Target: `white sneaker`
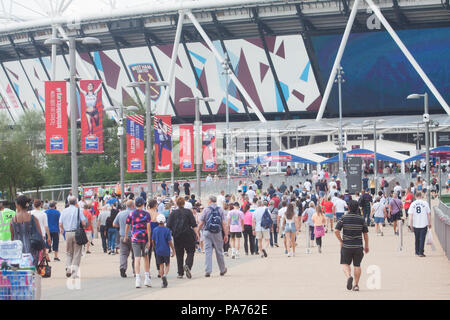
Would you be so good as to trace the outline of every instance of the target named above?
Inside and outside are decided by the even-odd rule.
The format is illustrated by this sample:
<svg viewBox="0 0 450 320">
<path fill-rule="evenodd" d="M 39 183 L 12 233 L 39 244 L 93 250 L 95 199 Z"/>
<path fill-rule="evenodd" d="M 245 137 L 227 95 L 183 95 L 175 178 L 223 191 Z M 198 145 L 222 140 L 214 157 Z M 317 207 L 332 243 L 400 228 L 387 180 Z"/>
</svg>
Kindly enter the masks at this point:
<svg viewBox="0 0 450 320">
<path fill-rule="evenodd" d="M 293 252 L 292 255 L 292 257 L 295 257 L 295 252 Z"/>
<path fill-rule="evenodd" d="M 151 287 L 151 279 L 148 277 L 146 277 L 144 283 L 145 286 L 150 287 Z"/>
<path fill-rule="evenodd" d="M 141 280 L 140 275 L 136 275 L 136 288 L 141 288 Z"/>
<path fill-rule="evenodd" d="M 287 256 L 287 257 L 291 257 L 292 255 L 292 253 L 290 251 Z"/>
</svg>

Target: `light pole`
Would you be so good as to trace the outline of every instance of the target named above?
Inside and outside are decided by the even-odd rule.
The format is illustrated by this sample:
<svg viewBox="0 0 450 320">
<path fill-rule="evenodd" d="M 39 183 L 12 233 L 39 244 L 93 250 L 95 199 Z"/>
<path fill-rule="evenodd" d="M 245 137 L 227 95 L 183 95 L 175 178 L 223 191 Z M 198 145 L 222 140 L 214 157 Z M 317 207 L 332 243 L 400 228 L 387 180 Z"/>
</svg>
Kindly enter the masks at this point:
<svg viewBox="0 0 450 320">
<path fill-rule="evenodd" d="M 202 135 L 201 128 L 202 124 L 200 118 L 199 101 L 210 102 L 216 101 L 215 99 L 207 97 L 203 98 L 203 97 L 194 96 L 196 97 L 185 97 L 178 100 L 181 102 L 186 102 L 195 101 L 195 124 L 194 122 L 195 130 L 195 138 L 196 170 L 197 192 L 198 201 L 201 201 L 201 186 L 200 177 L 202 161 Z"/>
<path fill-rule="evenodd" d="M 91 37 L 79 38 L 71 35 L 66 38 L 52 38 L 45 40 L 44 45 L 61 45 L 65 42 L 68 42 L 69 52 L 69 80 L 70 86 L 69 90 L 70 94 L 70 98 L 69 102 L 70 106 L 70 118 L 71 140 L 71 186 L 73 195 L 78 195 L 78 170 L 77 151 L 78 147 L 77 134 L 77 107 L 76 84 L 77 79 L 76 76 L 76 42 L 80 42 L 84 45 L 98 45 L 102 42 L 96 38 Z"/>
<path fill-rule="evenodd" d="M 342 83 L 346 81 L 343 78 L 344 71 L 343 70 L 342 66 L 338 65 L 337 70 L 337 79 L 335 79 L 335 82 L 338 83 L 339 103 L 339 171 L 338 175 L 342 180 L 343 176 L 343 149 L 342 128 Z"/>
<path fill-rule="evenodd" d="M 366 120 L 362 123 L 367 124 L 373 124 L 374 128 L 374 171 L 375 191 L 375 195 L 377 194 L 378 184 L 377 177 L 378 173 L 377 156 L 377 126 L 376 128 L 377 123 L 382 123 L 386 120 L 382 119 L 377 119 L 379 120 Z"/>
<path fill-rule="evenodd" d="M 227 177 L 227 194 L 231 193 L 230 192 L 230 163 L 231 161 L 229 151 L 230 138 L 229 113 L 229 75 L 231 74 L 230 65 L 230 61 L 228 55 L 227 53 L 222 64 L 224 70 L 221 75 L 225 75 L 226 79 L 226 103 L 225 107 L 226 111 L 226 137 L 225 141 L 226 145 L 226 153 Z"/>
<path fill-rule="evenodd" d="M 152 185 L 153 183 L 152 169 L 153 153 L 153 144 L 152 137 L 153 125 L 152 120 L 151 99 L 156 99 L 158 96 L 151 96 L 150 91 L 152 86 L 156 86 L 160 87 L 163 86 L 167 86 L 170 84 L 168 82 L 160 81 L 145 81 L 141 82 L 132 82 L 127 85 L 129 87 L 139 87 L 144 84 L 145 86 L 145 103 L 146 119 L 146 123 L 147 131 L 146 129 L 147 147 L 147 187 L 148 199 L 151 199 L 153 195 Z"/>
<path fill-rule="evenodd" d="M 424 108 L 423 121 L 425 124 L 425 133 L 426 155 L 426 169 L 427 199 L 428 203 L 431 209 L 431 198 L 430 189 L 431 185 L 430 180 L 430 173 L 431 169 L 430 164 L 430 141 L 429 136 L 430 132 L 429 131 L 430 119 L 428 101 L 428 93 L 426 92 L 423 94 L 410 94 L 406 99 L 417 99 L 424 98 Z"/>
<path fill-rule="evenodd" d="M 124 184 L 124 134 L 123 125 L 124 113 L 124 109 L 128 111 L 137 111 L 140 109 L 139 108 L 135 106 L 131 106 L 125 107 L 121 105 L 119 106 L 111 106 L 104 109 L 106 111 L 114 111 L 118 109 L 120 110 L 120 119 L 115 121 L 118 125 L 118 130 L 117 135 L 119 139 L 120 145 L 120 157 L 119 161 L 120 167 L 120 177 L 121 191 L 122 189 L 121 196 L 121 203 L 124 199 L 124 195 L 125 191 Z"/>
</svg>

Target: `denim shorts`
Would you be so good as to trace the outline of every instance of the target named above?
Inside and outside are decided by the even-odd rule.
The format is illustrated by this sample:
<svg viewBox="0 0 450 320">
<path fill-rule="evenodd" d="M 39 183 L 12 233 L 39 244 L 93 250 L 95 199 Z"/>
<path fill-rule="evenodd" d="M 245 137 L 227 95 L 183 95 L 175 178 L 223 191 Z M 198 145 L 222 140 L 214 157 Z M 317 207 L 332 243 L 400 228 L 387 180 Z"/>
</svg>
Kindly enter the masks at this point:
<svg viewBox="0 0 450 320">
<path fill-rule="evenodd" d="M 292 233 L 296 233 L 296 228 L 295 223 L 287 223 L 285 226 L 284 232 L 286 233 L 290 232 Z"/>
<path fill-rule="evenodd" d="M 377 223 L 383 223 L 385 222 L 385 218 L 383 217 L 374 217 L 374 222 Z"/>
<path fill-rule="evenodd" d="M 334 214 L 332 213 L 325 213 L 326 218 L 333 219 L 334 218 Z"/>
</svg>

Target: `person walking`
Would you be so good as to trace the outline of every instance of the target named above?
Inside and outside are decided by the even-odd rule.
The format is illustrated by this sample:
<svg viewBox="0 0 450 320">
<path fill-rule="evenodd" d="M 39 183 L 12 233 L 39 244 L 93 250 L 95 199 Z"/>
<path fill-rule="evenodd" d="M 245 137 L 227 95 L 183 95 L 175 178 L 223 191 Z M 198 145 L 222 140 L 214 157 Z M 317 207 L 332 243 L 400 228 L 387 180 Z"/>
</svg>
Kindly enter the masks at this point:
<svg viewBox="0 0 450 320">
<path fill-rule="evenodd" d="M 108 246 L 108 254 L 115 255 L 116 253 L 116 245 L 117 229 L 113 227 L 113 222 L 115 219 L 119 211 L 116 206 L 116 204 L 114 204 L 111 210 L 110 216 L 106 218 L 106 223 L 105 228 L 107 232 Z"/>
<path fill-rule="evenodd" d="M 425 241 L 426 236 L 428 229 L 431 229 L 431 212 L 429 207 L 428 202 L 424 201 L 422 192 L 418 191 L 416 194 L 416 199 L 411 205 L 408 211 L 409 215 L 409 226 L 414 230 L 415 240 L 415 254 L 420 257 L 425 257 L 424 251 Z"/>
<path fill-rule="evenodd" d="M 12 210 L 4 207 L 2 202 L 0 202 L 0 241 L 7 241 L 11 240 L 11 233 L 10 228 L 11 222 L 13 218 L 15 215 L 15 211 Z"/>
<path fill-rule="evenodd" d="M 302 214 L 302 221 L 306 223 L 308 227 L 309 231 L 310 241 L 310 246 L 313 247 L 315 238 L 314 231 L 314 223 L 312 219 L 312 218 L 316 211 L 315 205 L 313 201 L 311 201 L 308 206 L 304 211 Z"/>
<path fill-rule="evenodd" d="M 282 219 L 282 229 L 284 233 L 287 240 L 287 247 L 289 251 L 288 257 L 295 257 L 295 249 L 296 245 L 295 240 L 297 230 L 300 230 L 299 226 L 298 217 L 298 212 L 295 212 L 294 205 L 291 201 L 287 207 L 287 209 Z"/>
<path fill-rule="evenodd" d="M 157 200 L 153 199 L 152 199 L 148 202 L 147 209 L 147 210 L 150 215 L 150 226 L 151 234 L 153 231 L 159 224 L 157 221 L 157 218 L 160 213 L 156 210 L 158 205 Z M 151 242 L 150 245 L 148 257 L 149 263 L 150 265 L 152 254 L 153 254 L 155 259 L 156 269 L 159 270 L 160 266 L 157 261 L 156 256 L 155 247 L 153 246 L 153 242 Z M 166 216 L 163 211 L 162 215 Z M 167 212 L 167 216 L 169 215 Z M 159 278 L 159 274 L 158 272 L 158 276 Z M 163 203 L 162 200 L 161 203 Z"/>
<path fill-rule="evenodd" d="M 280 230 L 281 230 L 281 239 L 282 237 L 285 251 L 285 254 L 288 254 L 287 241 L 283 231 L 281 229 L 281 225 L 283 217 L 286 212 L 287 208 L 287 201 L 282 201 L 281 203 L 281 207 L 278 211 L 277 222 L 277 230 Z"/>
<path fill-rule="evenodd" d="M 244 213 L 239 210 L 240 206 L 238 202 L 233 204 L 233 210 L 229 211 L 227 219 L 228 221 L 230 240 L 230 245 L 232 249 L 232 253 L 231 257 L 232 259 L 239 258 L 240 240 L 242 236 L 242 232 L 244 227 Z"/>
<path fill-rule="evenodd" d="M 86 254 L 91 254 L 90 250 L 89 252 L 90 245 L 93 235 L 93 217 L 91 213 L 90 206 L 90 205 L 86 203 L 84 206 L 83 211 L 83 215 L 85 216 L 86 220 L 85 232 L 87 237 L 89 241 L 87 242 L 85 246 L 86 250 Z"/>
<path fill-rule="evenodd" d="M 314 226 L 314 231 L 313 231 L 317 246 L 318 246 L 318 252 L 322 254 L 322 238 L 325 234 L 325 228 L 327 221 L 326 216 L 323 214 L 321 206 L 316 206 L 316 210 L 311 219 Z"/>
<path fill-rule="evenodd" d="M 110 215 L 110 206 L 106 205 L 107 206 L 103 206 L 100 212 L 98 219 L 97 230 L 100 234 L 102 243 L 103 252 L 105 253 L 109 252 L 107 250 L 107 236 L 106 221 L 107 219 Z"/>
<path fill-rule="evenodd" d="M 155 250 L 157 263 L 160 265 L 159 272 L 159 276 L 162 280 L 162 288 L 167 288 L 168 284 L 167 277 L 170 267 L 170 257 L 173 257 L 175 253 L 175 249 L 173 244 L 170 230 L 164 225 L 166 220 L 164 215 L 159 214 L 156 219 L 159 225 L 156 227 L 152 233 L 152 243 Z"/>
<path fill-rule="evenodd" d="M 131 225 L 131 237 L 132 247 L 135 258 L 135 270 L 136 276 L 135 285 L 137 289 L 141 287 L 140 267 L 141 257 L 143 257 L 145 275 L 144 286 L 151 287 L 149 259 L 147 257 L 151 241 L 151 236 L 150 223 L 151 219 L 149 213 L 143 209 L 145 209 L 145 200 L 139 196 L 135 201 L 136 209 L 132 212 L 131 212 L 126 220 L 125 237 L 124 241 L 128 242 L 128 236 Z"/>
<path fill-rule="evenodd" d="M 334 212 L 334 205 L 332 201 L 331 200 L 331 196 L 328 196 L 328 198 L 324 198 L 321 203 L 322 209 L 322 210 L 325 214 L 326 220 L 327 222 L 325 227 L 330 226 L 330 230 L 333 230 Z M 325 232 L 328 232 L 328 229 L 326 228 Z"/>
<path fill-rule="evenodd" d="M 223 209 L 217 206 L 217 199 L 214 195 L 209 196 L 208 207 L 204 209 L 200 218 L 200 221 L 198 229 L 201 230 L 204 228 L 205 261 L 205 277 L 210 277 L 212 270 L 212 253 L 214 248 L 216 255 L 217 262 L 219 266 L 221 276 L 225 275 L 227 271 L 224 260 L 223 249 L 223 243 L 228 241 L 228 230 L 225 219 Z M 223 229 L 225 233 L 223 239 L 221 232 Z"/>
<path fill-rule="evenodd" d="M 66 277 L 79 278 L 79 267 L 81 262 L 82 250 L 82 246 L 77 244 L 75 237 L 75 231 L 78 229 L 80 222 L 84 229 L 87 221 L 82 211 L 78 206 L 76 197 L 73 196 L 69 198 L 69 207 L 62 210 L 59 222 L 60 228 L 61 233 L 65 233 L 66 243 Z"/>
<path fill-rule="evenodd" d="M 393 227 L 394 233 L 395 235 L 399 235 L 398 226 L 398 221 L 402 220 L 403 205 L 401 200 L 400 200 L 397 192 L 393 192 L 393 197 L 391 200 L 389 204 L 389 214 L 393 223 Z"/>
<path fill-rule="evenodd" d="M 41 233 L 44 239 L 46 244 L 46 248 L 49 248 L 51 241 L 50 232 L 49 232 L 47 215 L 46 215 L 45 211 L 42 210 L 42 201 L 38 199 L 33 200 L 34 207 L 35 209 L 31 211 L 31 215 L 32 215 L 38 219 L 40 227 L 41 227 Z M 45 249 L 44 254 L 46 254 L 46 250 Z"/>
<path fill-rule="evenodd" d="M 411 205 L 413 201 L 413 194 L 410 187 L 408 189 L 407 187 L 407 192 L 404 201 L 404 205 L 406 221 L 409 227 L 409 221 L 408 216 L 409 218 L 409 212 L 408 212 Z"/>
<path fill-rule="evenodd" d="M 377 196 L 376 201 L 373 205 L 372 209 L 371 214 L 375 222 L 375 229 L 377 236 L 379 235 L 383 236 L 383 224 L 387 215 L 385 206 L 381 201 L 381 200 L 380 196 Z"/>
<path fill-rule="evenodd" d="M 270 200 L 269 202 L 269 206 L 268 208 L 272 218 L 273 222 L 272 228 L 270 234 L 270 246 L 273 247 L 273 246 L 278 247 L 278 234 L 279 230 L 278 219 L 278 208 L 275 207 L 275 205 L 274 201 Z"/>
<path fill-rule="evenodd" d="M 372 196 L 363 189 L 361 192 L 361 195 L 358 201 L 360 207 L 364 218 L 366 220 L 367 226 L 371 225 L 370 215 L 371 211 L 372 200 Z"/>
<path fill-rule="evenodd" d="M 257 249 L 256 247 L 257 252 L 261 252 L 261 257 L 263 258 L 268 256 L 267 251 L 269 244 L 270 232 L 272 225 L 272 219 L 269 212 L 268 208 L 263 204 L 263 201 L 259 200 L 257 202 L 257 207 L 253 215 L 253 233 L 256 237 L 257 241 Z"/>
<path fill-rule="evenodd" d="M 128 231 L 127 237 L 128 241 L 125 241 L 125 237 L 126 221 L 129 216 L 134 209 L 135 205 L 133 200 L 128 200 L 126 203 L 126 209 L 120 212 L 115 218 L 113 222 L 113 227 L 119 228 L 120 244 L 120 264 L 119 269 L 121 277 L 125 278 L 127 275 L 126 273 L 128 265 L 128 258 L 131 252 L 133 274 L 135 275 L 134 264 L 134 256 L 132 248 L 131 239 L 131 230 Z"/>
<path fill-rule="evenodd" d="M 255 248 L 255 238 L 253 234 L 252 226 L 253 214 L 250 210 L 251 205 L 248 203 L 244 206 L 243 210 L 244 214 L 244 227 L 243 231 L 244 241 L 244 246 L 245 254 L 248 255 L 250 249 L 250 255 L 254 255 L 256 251 Z"/>
<path fill-rule="evenodd" d="M 360 215 L 358 203 L 352 199 L 349 203 L 349 213 L 344 215 L 341 220 L 336 223 L 335 234 L 341 245 L 340 262 L 347 280 L 346 286 L 348 290 L 359 291 L 359 282 L 361 274 L 361 264 L 364 254 L 369 252 L 369 245 L 368 228 L 364 218 Z M 354 272 L 352 277 L 351 266 L 353 261 Z M 364 251 L 362 240 L 364 236 Z M 343 239 L 341 236 L 341 230 L 343 234 Z"/>
<path fill-rule="evenodd" d="M 185 272 L 188 279 L 192 278 L 191 270 L 193 265 L 194 259 L 196 241 L 198 241 L 198 236 L 197 223 L 192 211 L 192 210 L 185 208 L 186 202 L 184 198 L 178 196 L 176 203 L 178 208 L 172 211 L 167 222 L 167 227 L 171 230 L 174 242 L 174 246 L 177 262 L 177 271 L 179 279 L 183 278 Z M 183 259 L 186 252 L 186 260 Z"/>
<path fill-rule="evenodd" d="M 56 208 L 56 202 L 52 200 L 49 204 L 49 208 L 45 212 L 47 216 L 48 226 L 50 234 L 49 253 L 54 252 L 54 261 L 60 261 L 58 256 L 59 244 L 59 221 L 61 214 Z"/>
</svg>

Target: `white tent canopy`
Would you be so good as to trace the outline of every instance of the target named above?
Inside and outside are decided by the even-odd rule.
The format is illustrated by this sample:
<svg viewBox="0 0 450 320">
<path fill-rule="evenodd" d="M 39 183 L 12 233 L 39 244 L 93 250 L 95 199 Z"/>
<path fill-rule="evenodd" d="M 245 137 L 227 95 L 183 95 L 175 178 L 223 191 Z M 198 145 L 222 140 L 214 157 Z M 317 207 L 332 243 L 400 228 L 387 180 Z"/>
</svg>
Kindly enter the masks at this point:
<svg viewBox="0 0 450 320">
<path fill-rule="evenodd" d="M 292 154 L 296 156 L 301 157 L 306 159 L 317 163 L 322 163 L 320 162 L 324 161 L 328 159 L 324 157 L 308 151 L 306 150 L 300 150 L 297 148 L 292 148 L 294 149 L 283 150 L 283 152 L 286 152 Z"/>
</svg>

